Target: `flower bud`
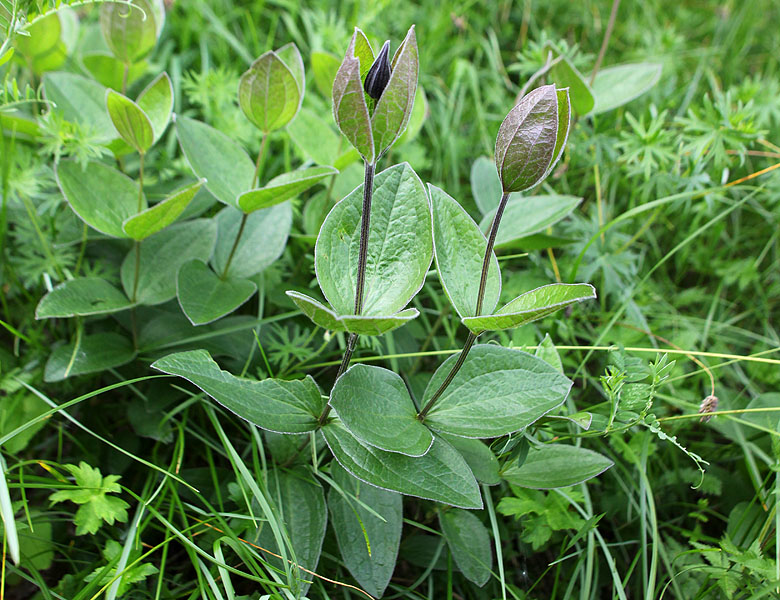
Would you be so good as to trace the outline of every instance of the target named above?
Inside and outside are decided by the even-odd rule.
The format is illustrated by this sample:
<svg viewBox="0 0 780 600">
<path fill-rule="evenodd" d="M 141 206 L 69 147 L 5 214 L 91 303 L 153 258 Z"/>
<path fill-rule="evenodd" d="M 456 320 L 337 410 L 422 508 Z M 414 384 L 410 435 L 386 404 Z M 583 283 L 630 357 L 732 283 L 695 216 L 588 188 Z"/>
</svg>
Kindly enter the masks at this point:
<svg viewBox="0 0 780 600">
<path fill-rule="evenodd" d="M 389 58 L 389 49 L 390 43 L 389 40 L 384 43 L 379 55 L 375 60 L 368 72 L 365 79 L 364 86 L 365 92 L 375 100 L 379 100 L 389 81 L 391 73 Z"/>
<path fill-rule="evenodd" d="M 500 126 L 496 141 L 495 158 L 496 165 L 504 193 L 518 192 L 532 188 L 542 182 L 549 174 L 561 156 L 568 136 L 571 110 L 568 89 L 556 89 L 555 85 L 547 85 L 534 90 L 522 98 L 509 113 Z"/>
</svg>

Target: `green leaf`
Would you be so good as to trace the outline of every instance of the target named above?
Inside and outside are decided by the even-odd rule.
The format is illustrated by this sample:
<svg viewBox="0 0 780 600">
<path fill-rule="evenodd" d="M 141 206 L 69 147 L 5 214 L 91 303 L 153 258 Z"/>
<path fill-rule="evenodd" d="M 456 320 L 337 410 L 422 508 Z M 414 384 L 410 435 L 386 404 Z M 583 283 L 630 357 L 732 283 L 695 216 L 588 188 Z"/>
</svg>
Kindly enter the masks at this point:
<svg viewBox="0 0 780 600">
<path fill-rule="evenodd" d="M 411 308 L 400 311 L 394 315 L 384 316 L 360 316 L 348 315 L 340 316 L 339 320 L 348 332 L 360 335 L 377 336 L 391 331 L 404 325 L 409 321 L 419 316 L 419 312 L 416 308 Z"/>
<path fill-rule="evenodd" d="M 564 402 L 572 382 L 544 361 L 522 351 L 493 345 L 475 345 L 455 377 L 426 417 L 425 424 L 436 431 L 472 438 L 492 438 L 522 430 Z M 421 405 L 425 406 L 448 374 L 459 355 L 452 355 L 437 369 L 426 388 Z"/>
<path fill-rule="evenodd" d="M 565 55 L 560 54 L 554 46 L 548 42 L 543 49 L 545 53 L 550 49 L 553 53 L 555 58 L 559 58 L 558 62 L 550 69 L 548 79 L 552 82 L 559 88 L 569 88 L 572 108 L 578 115 L 583 116 L 589 113 L 594 108 L 594 95 L 584 77 Z"/>
<path fill-rule="evenodd" d="M 275 506 L 289 539 L 297 564 L 309 571 L 316 571 L 327 526 L 327 509 L 323 490 L 308 471 L 297 469 L 288 472 L 277 469 L 269 471 L 268 489 L 269 495 L 275 502 Z M 270 524 L 263 524 L 258 536 L 256 544 L 277 554 L 281 554 Z M 304 597 L 309 587 L 312 575 L 302 570 L 294 569 L 298 579 L 299 589 L 294 591 L 296 599 Z M 284 566 L 279 558 L 267 555 L 267 560 L 283 572 Z"/>
<path fill-rule="evenodd" d="M 116 131 L 106 109 L 106 88 L 98 82 L 76 74 L 63 72 L 50 72 L 43 76 L 43 88 L 45 99 L 53 105 L 53 109 L 61 114 L 66 121 L 79 123 L 91 129 L 94 133 L 94 142 L 100 144 L 107 143 L 116 137 Z"/>
<path fill-rule="evenodd" d="M 512 198 L 508 200 L 496 237 L 495 246 L 499 248 L 516 243 L 523 238 L 544 230 L 558 222 L 567 216 L 582 202 L 582 198 L 573 196 L 552 194 L 546 195 Z M 494 209 L 484 216 L 480 223 L 480 228 L 484 233 L 489 231 L 495 212 Z"/>
<path fill-rule="evenodd" d="M 152 305 L 166 302 L 176 296 L 176 284 L 178 269 L 185 263 L 193 259 L 208 260 L 215 245 L 217 229 L 213 219 L 198 219 L 181 223 L 177 223 L 145 239 L 140 246 L 140 266 L 136 301 L 140 304 Z M 123 262 L 121 269 L 121 277 L 123 288 L 128 297 L 132 296 L 134 284 L 136 256 L 132 249 Z"/>
<path fill-rule="evenodd" d="M 381 367 L 357 364 L 349 368 L 336 382 L 332 390 L 329 403 L 341 420 L 342 424 L 360 441 L 380 449 L 412 456 L 422 456 L 429 450 L 433 442 L 433 435 L 417 418 L 417 411 L 404 382 L 399 375 Z"/>
<path fill-rule="evenodd" d="M 474 222 L 458 202 L 441 189 L 428 184 L 432 207 L 434 248 L 438 275 L 443 288 L 452 305 L 462 318 L 475 315 L 479 285 L 487 240 Z M 493 253 L 488 271 L 487 283 L 482 309 L 483 314 L 492 312 L 498 302 L 501 286 L 501 277 L 497 259 Z"/>
<path fill-rule="evenodd" d="M 483 214 L 489 213 L 494 214 L 498 206 L 503 193 L 494 161 L 487 157 L 482 156 L 476 159 L 472 165 L 470 176 L 470 180 L 471 190 L 477 206 Z M 480 227 L 485 232 L 484 219 Z"/>
<path fill-rule="evenodd" d="M 163 72 L 152 81 L 141 93 L 138 97 L 136 102 L 139 108 L 143 110 L 151 123 L 154 135 L 153 139 L 155 143 L 163 134 L 171 118 L 173 107 L 173 90 L 172 83 L 167 73 Z"/>
<path fill-rule="evenodd" d="M 474 333 L 509 329 L 517 327 L 542 318 L 572 304 L 586 300 L 596 298 L 595 288 L 589 284 L 560 284 L 556 283 L 543 286 L 522 294 L 509 302 L 492 315 L 486 316 L 464 318 L 461 322 Z"/>
<path fill-rule="evenodd" d="M 99 566 L 83 578 L 85 582 L 97 581 L 99 585 L 108 587 L 115 581 L 117 577 L 121 576 L 116 592 L 116 598 L 122 597 L 128 591 L 143 581 L 149 576 L 156 574 L 158 570 L 155 566 L 149 563 L 142 562 L 142 548 L 134 545 L 132 549 L 126 557 L 123 567 L 119 565 L 123 549 L 122 545 L 113 539 L 109 539 L 102 553 L 104 558 L 112 568 L 106 569 L 104 565 Z"/>
<path fill-rule="evenodd" d="M 414 28 L 412 24 L 404 40 L 397 50 L 391 62 L 392 71 L 388 82 L 371 115 L 371 126 L 376 156 L 380 157 L 390 148 L 406 128 L 411 116 L 416 92 L 418 77 L 418 50 Z"/>
<path fill-rule="evenodd" d="M 175 127 L 182 151 L 196 176 L 206 180 L 206 187 L 216 198 L 225 204 L 238 208 L 237 199 L 240 194 L 250 189 L 254 175 L 254 163 L 239 145 L 223 133 L 201 122 L 186 117 L 176 116 Z"/>
<path fill-rule="evenodd" d="M 373 63 L 373 53 L 365 37 L 360 30 L 356 28 L 345 56 L 335 76 L 332 88 L 333 114 L 338 127 L 350 143 L 354 146 L 367 162 L 373 164 L 377 158 L 370 117 L 363 88 L 363 77 Z"/>
<path fill-rule="evenodd" d="M 341 331 L 345 330 L 360 335 L 381 335 L 399 327 L 420 314 L 416 309 L 407 309 L 399 312 L 394 315 L 373 317 L 346 315 L 339 316 L 329 307 L 310 297 L 295 291 L 287 291 L 286 293 L 301 310 L 308 317 L 316 324 L 331 331 Z"/>
<path fill-rule="evenodd" d="M 317 325 L 333 332 L 343 331 L 345 329 L 344 325 L 338 318 L 335 312 L 320 302 L 302 293 L 289 290 L 286 293 L 308 318 Z"/>
<path fill-rule="evenodd" d="M 381 598 L 392 576 L 396 563 L 402 530 L 402 495 L 361 483 L 336 463 L 331 468 L 331 476 L 344 494 L 332 487 L 328 495 L 328 503 L 332 525 L 344 564 L 363 589 L 376 598 Z"/>
<path fill-rule="evenodd" d="M 554 367 L 558 372 L 563 373 L 563 365 L 559 354 L 548 332 L 537 347 L 535 355 Z"/>
<path fill-rule="evenodd" d="M 55 173 L 60 189 L 73 210 L 85 223 L 104 234 L 119 238 L 128 238 L 122 227 L 123 222 L 138 213 L 139 193 L 138 184 L 130 178 L 113 168 L 98 162 L 89 161 L 84 169 L 77 162 L 70 160 L 62 160 L 56 167 Z M 142 196 L 142 209 L 146 208 L 146 200 Z"/>
<path fill-rule="evenodd" d="M 287 127 L 286 131 L 305 158 L 309 158 L 319 165 L 335 165 L 338 160 L 342 138 L 332 128 L 329 123 L 325 122 L 319 115 L 304 107 Z"/>
<path fill-rule="evenodd" d="M 266 134 L 285 126 L 295 115 L 299 108 L 303 93 L 292 71 L 274 51 L 268 51 L 259 57 L 242 76 L 239 83 L 238 96 L 239 104 L 246 117 L 259 129 Z M 300 72 L 302 78 L 302 63 Z"/>
<path fill-rule="evenodd" d="M 141 154 L 145 153 L 151 146 L 154 140 L 154 134 L 150 120 L 143 110 L 132 100 L 113 90 L 107 90 L 106 97 L 107 110 L 114 125 L 121 138 Z"/>
<path fill-rule="evenodd" d="M 311 65 L 314 77 L 315 85 L 322 96 L 327 97 L 331 94 L 334 80 L 340 65 L 339 58 L 329 53 L 315 51 L 311 53 Z"/>
<path fill-rule="evenodd" d="M 133 6 L 124 2 L 115 2 L 103 3 L 100 8 L 100 27 L 107 45 L 116 58 L 125 63 L 130 64 L 143 57 L 155 46 L 159 32 L 162 28 L 163 22 L 159 17 L 160 11 L 155 9 L 149 0 L 132 0 Z"/>
<path fill-rule="evenodd" d="M 430 113 L 429 104 L 425 93 L 422 87 L 418 85 L 416 90 L 414 102 L 408 124 L 406 128 L 396 141 L 399 146 L 411 141 L 415 139 L 422 129 L 424 123 Z"/>
<path fill-rule="evenodd" d="M 407 162 L 389 168 L 376 176 L 370 222 L 367 264 L 362 315 L 367 316 L 383 316 L 392 315 L 402 309 L 416 294 L 422 286 L 432 258 L 432 245 L 428 204 L 422 183 Z M 353 314 L 361 221 L 363 184 L 333 207 L 322 226 L 315 249 L 315 266 L 318 280 L 325 296 L 338 315 Z"/>
<path fill-rule="evenodd" d="M 41 299 L 36 310 L 36 319 L 51 318 L 62 318 L 112 313 L 128 309 L 133 305 L 123 293 L 105 280 L 95 277 L 86 277 L 67 281 L 59 285 Z"/>
<path fill-rule="evenodd" d="M 568 139 L 571 123 L 571 105 L 568 88 L 556 89 L 557 100 L 558 104 L 558 120 L 556 138 L 552 160 L 544 174 L 543 178 L 547 178 L 555 166 L 562 156 L 565 145 Z"/>
<path fill-rule="evenodd" d="M 153 368 L 172 375 L 177 375 L 191 382 L 226 408 L 243 419 L 261 428 L 280 433 L 302 433 L 315 430 L 318 426 L 318 419 L 325 405 L 319 389 L 313 379 L 309 376 L 302 380 L 291 381 L 272 379 L 257 381 L 239 378 L 221 369 L 206 350 L 196 350 L 168 355 L 152 364 Z"/>
<path fill-rule="evenodd" d="M 137 241 L 142 240 L 167 227 L 179 218 L 203 184 L 202 180 L 171 193 L 159 203 L 127 219 L 123 224 L 123 230 L 128 236 Z"/>
<path fill-rule="evenodd" d="M 246 213 L 250 213 L 259 209 L 267 208 L 291 199 L 328 177 L 335 175 L 339 172 L 331 167 L 326 166 L 303 169 L 282 174 L 272 179 L 263 187 L 245 192 L 238 197 L 238 205 Z"/>
<path fill-rule="evenodd" d="M 105 332 L 82 337 L 75 352 L 73 343 L 60 346 L 53 351 L 46 364 L 44 374 L 44 382 L 55 382 L 74 376 L 104 371 L 127 363 L 135 359 L 136 353 L 130 340 L 120 334 Z"/>
<path fill-rule="evenodd" d="M 329 447 L 342 467 L 361 480 L 381 488 L 465 508 L 481 509 L 483 505 L 478 485 L 466 463 L 457 451 L 442 439 L 436 437 L 429 451 L 423 457 L 412 457 L 398 453 L 384 451 L 374 447 L 361 444 L 337 419 L 333 419 L 321 429 Z"/>
<path fill-rule="evenodd" d="M 258 288 L 254 282 L 244 279 L 232 279 L 222 280 L 203 262 L 197 259 L 186 263 L 179 269 L 177 280 L 177 296 L 182 310 L 193 325 L 202 325 L 216 320 L 234 311 L 252 297 Z"/>
<path fill-rule="evenodd" d="M 118 90 L 122 89 L 122 85 L 124 77 L 124 64 L 113 56 L 104 52 L 91 52 L 83 55 L 81 59 L 84 66 L 89 73 L 102 85 L 106 87 Z M 144 74 L 149 66 L 144 60 L 131 65 L 128 71 L 127 81 L 128 85 L 131 84 Z"/>
<path fill-rule="evenodd" d="M 113 525 L 115 521 L 126 522 L 128 504 L 119 498 L 107 494 L 121 493 L 121 488 L 117 482 L 121 476 L 113 475 L 103 476 L 98 468 L 93 468 L 82 460 L 78 465 L 69 464 L 62 466 L 74 476 L 76 489 L 69 489 L 61 490 L 50 495 L 49 500 L 54 504 L 65 501 L 70 501 L 80 505 L 73 522 L 77 525 L 76 535 L 83 535 L 87 533 L 95 534 L 104 522 Z"/>
<path fill-rule="evenodd" d="M 502 477 L 513 485 L 526 488 L 541 489 L 552 489 L 575 485 L 597 476 L 615 464 L 610 459 L 596 452 L 580 447 L 563 444 L 546 444 L 538 447 L 531 447 L 524 463 L 519 467 L 513 465 L 503 472 Z"/>
<path fill-rule="evenodd" d="M 593 83 L 593 91 L 595 98 L 595 107 L 592 114 L 600 114 L 617 108 L 644 94 L 656 85 L 661 76 L 662 65 L 658 63 L 632 63 L 603 68 L 598 72 Z"/>
<path fill-rule="evenodd" d="M 28 58 L 33 58 L 39 55 L 45 54 L 54 49 L 60 40 L 61 34 L 61 24 L 59 15 L 53 11 L 46 16 L 37 19 L 28 25 L 23 32 L 29 35 L 18 35 L 14 36 L 13 41 L 15 47 L 21 54 Z"/>
<path fill-rule="evenodd" d="M 554 85 L 547 85 L 535 89 L 521 99 L 509 113 L 500 126 L 497 137 L 495 161 L 504 192 L 519 192 L 535 186 L 543 179 L 553 161 L 559 125 L 558 97 Z"/>
<path fill-rule="evenodd" d="M 285 64 L 292 74 L 296 82 L 300 94 L 298 109 L 302 103 L 305 90 L 305 70 L 301 54 L 295 43 L 290 42 L 284 45 L 275 51 L 278 58 Z"/>
<path fill-rule="evenodd" d="M 492 565 L 492 557 L 490 536 L 484 525 L 474 513 L 460 509 L 451 509 L 439 512 L 439 522 L 444 536 L 457 566 L 466 578 L 480 587 L 484 586 L 490 578 Z"/>
<path fill-rule="evenodd" d="M 276 261 L 284 251 L 292 224 L 292 209 L 289 203 L 283 203 L 264 209 L 258 210 L 248 215 L 240 240 L 234 250 L 227 277 L 235 279 L 245 279 L 262 271 Z M 241 224 L 242 213 L 231 207 L 226 207 L 217 215 L 218 237 L 212 263 L 215 271 L 222 276 Z"/>
<path fill-rule="evenodd" d="M 466 438 L 447 434 L 439 434 L 460 453 L 479 482 L 489 485 L 497 485 L 501 481 L 499 473 L 499 464 L 497 458 L 489 447 L 479 439 Z"/>
</svg>

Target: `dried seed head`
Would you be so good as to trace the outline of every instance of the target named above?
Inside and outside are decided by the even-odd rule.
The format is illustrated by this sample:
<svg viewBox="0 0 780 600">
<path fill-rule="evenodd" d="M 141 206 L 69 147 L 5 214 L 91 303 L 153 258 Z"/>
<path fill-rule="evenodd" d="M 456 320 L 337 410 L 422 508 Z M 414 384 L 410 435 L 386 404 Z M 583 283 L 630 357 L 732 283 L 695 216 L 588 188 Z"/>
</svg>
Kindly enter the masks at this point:
<svg viewBox="0 0 780 600">
<path fill-rule="evenodd" d="M 700 422 L 705 423 L 709 421 L 712 417 L 711 413 L 715 412 L 717 409 L 719 401 L 717 397 L 713 395 L 709 395 L 703 400 L 701 404 L 698 412 L 703 415 L 700 420 Z"/>
<path fill-rule="evenodd" d="M 364 88 L 367 94 L 375 100 L 379 100 L 389 81 L 391 73 L 389 58 L 389 49 L 390 43 L 388 39 L 384 44 L 379 54 L 370 68 L 366 76 L 364 84 Z"/>
</svg>

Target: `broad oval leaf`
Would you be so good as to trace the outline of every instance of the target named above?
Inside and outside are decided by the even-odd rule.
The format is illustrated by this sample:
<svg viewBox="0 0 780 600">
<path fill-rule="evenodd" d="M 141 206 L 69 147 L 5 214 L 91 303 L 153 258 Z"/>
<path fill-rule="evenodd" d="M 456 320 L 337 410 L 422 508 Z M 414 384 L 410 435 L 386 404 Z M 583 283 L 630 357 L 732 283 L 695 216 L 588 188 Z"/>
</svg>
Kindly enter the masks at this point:
<svg viewBox="0 0 780 600">
<path fill-rule="evenodd" d="M 154 140 L 154 134 L 151 121 L 142 109 L 134 102 L 125 96 L 113 90 L 107 90 L 106 97 L 106 104 L 109 115 L 115 127 L 121 138 L 138 152 L 144 154 L 151 146 Z"/>
<path fill-rule="evenodd" d="M 413 308 L 404 310 L 390 316 L 369 316 L 337 315 L 331 308 L 310 297 L 294 291 L 285 292 L 302 311 L 308 317 L 316 324 L 328 330 L 335 331 L 346 331 L 360 335 L 368 335 L 372 336 L 381 335 L 402 326 L 419 315 L 419 311 Z"/>
<path fill-rule="evenodd" d="M 384 490 L 357 480 L 336 463 L 331 468 L 331 476 L 341 490 L 332 487 L 328 495 L 328 504 L 332 525 L 344 564 L 363 589 L 376 598 L 381 598 L 392 576 L 396 563 L 402 530 L 402 496 L 395 492 Z"/>
<path fill-rule="evenodd" d="M 183 152 L 193 171 L 198 177 L 206 180 L 205 186 L 216 198 L 225 204 L 238 208 L 237 197 L 251 188 L 255 168 L 251 159 L 241 147 L 223 133 L 201 122 L 185 117 L 177 116 L 175 120 L 176 132 Z"/>
<path fill-rule="evenodd" d="M 163 303 L 175 297 L 177 274 L 181 265 L 193 259 L 208 260 L 212 253 L 216 240 L 216 224 L 210 219 L 198 219 L 173 225 L 145 239 L 140 246 L 140 265 L 136 301 L 140 304 L 151 305 Z M 121 277 L 123 288 L 128 297 L 132 297 L 134 284 L 136 259 L 134 251 L 130 251 L 123 262 L 121 269 Z"/>
<path fill-rule="evenodd" d="M 396 373 L 380 367 L 361 364 L 356 364 L 349 368 L 336 382 L 331 393 L 329 402 L 345 427 L 362 442 L 381 449 L 411 456 L 422 456 L 429 450 L 433 442 L 433 435 L 417 418 L 417 411 L 404 382 Z"/>
<path fill-rule="evenodd" d="M 594 95 L 584 77 L 565 55 L 560 54 L 557 49 L 549 42 L 544 45 L 545 54 L 550 49 L 558 60 L 549 71 L 549 80 L 555 83 L 558 88 L 569 88 L 572 108 L 578 115 L 583 116 L 589 113 L 594 107 Z"/>
<path fill-rule="evenodd" d="M 332 91 L 333 82 L 340 65 L 339 59 L 333 55 L 325 52 L 313 51 L 310 56 L 315 85 L 322 96 L 327 97 Z"/>
<path fill-rule="evenodd" d="M 564 402 L 572 382 L 544 361 L 522 351 L 493 345 L 476 345 L 471 350 L 462 367 L 425 418 L 425 424 L 436 431 L 471 438 L 492 438 L 522 430 Z M 459 355 L 452 355 L 437 369 L 426 388 L 421 405 L 425 406 L 447 376 Z"/>
<path fill-rule="evenodd" d="M 503 121 L 498 131 L 495 152 L 495 160 L 504 193 L 519 192 L 537 185 L 544 177 L 553 161 L 558 131 L 558 96 L 554 85 L 547 85 L 535 89 L 521 99 Z"/>
<path fill-rule="evenodd" d="M 315 430 L 318 426 L 318 418 L 325 406 L 318 387 L 311 377 L 292 381 L 273 379 L 258 381 L 239 378 L 221 369 L 205 349 L 171 354 L 153 363 L 152 367 L 167 374 L 179 376 L 191 382 L 223 406 L 241 418 L 261 428 L 280 433 L 302 433 Z"/>
<path fill-rule="evenodd" d="M 241 194 L 238 199 L 238 206 L 246 213 L 250 213 L 256 210 L 276 205 L 295 197 L 324 179 L 339 173 L 336 169 L 326 166 L 319 166 L 285 173 L 271 179 L 264 187 L 248 191 Z"/>
<path fill-rule="evenodd" d="M 266 134 L 285 126 L 297 113 L 301 100 L 302 92 L 291 70 L 274 51 L 268 51 L 255 60 L 239 81 L 238 96 L 239 104 L 246 117 L 259 129 Z"/>
<path fill-rule="evenodd" d="M 411 457 L 403 454 L 385 451 L 363 444 L 348 431 L 338 419 L 333 419 L 322 428 L 323 435 L 336 460 L 355 477 L 377 487 L 464 508 L 479 509 L 483 507 L 480 490 L 468 466 L 458 452 L 444 440 L 436 437 L 429 451 L 423 457 Z"/>
<path fill-rule="evenodd" d="M 127 219 L 137 214 L 139 207 L 139 188 L 137 183 L 119 171 L 101 163 L 92 161 L 87 163 L 83 169 L 76 161 L 64 160 L 57 165 L 55 172 L 60 189 L 73 210 L 88 225 L 104 234 L 119 238 L 128 238 L 122 226 Z M 142 195 L 141 202 L 141 209 L 146 209 L 146 200 Z"/>
<path fill-rule="evenodd" d="M 177 274 L 177 297 L 182 310 L 193 325 L 204 325 L 233 312 L 253 296 L 257 289 L 256 284 L 250 280 L 242 279 L 221 279 L 202 261 L 197 259 L 183 264 Z"/>
<path fill-rule="evenodd" d="M 494 161 L 487 157 L 482 156 L 476 159 L 472 164 L 470 175 L 470 182 L 472 194 L 476 204 L 482 214 L 494 213 L 500 202 L 503 193 L 500 180 L 497 173 Z M 479 227 L 484 231 L 486 231 L 483 220 Z"/>
<path fill-rule="evenodd" d="M 514 465 L 504 471 L 502 477 L 511 484 L 521 487 L 537 489 L 552 489 L 575 485 L 597 476 L 613 466 L 613 461 L 606 457 L 589 449 L 563 444 L 547 444 L 536 447 L 531 447 L 527 457 L 521 467 Z"/>
<path fill-rule="evenodd" d="M 289 203 L 283 203 L 264 209 L 258 210 L 246 216 L 246 220 L 242 234 L 235 248 L 228 272 L 225 275 L 224 270 L 241 226 L 242 213 L 231 207 L 224 208 L 216 217 L 218 228 L 218 238 L 212 261 L 212 265 L 218 274 L 236 279 L 247 278 L 257 274 L 277 260 L 284 251 L 292 224 L 292 209 Z"/>
<path fill-rule="evenodd" d="M 155 142 L 162 136 L 171 118 L 173 107 L 173 90 L 172 83 L 167 73 L 164 72 L 158 76 L 141 92 L 136 101 L 137 105 L 143 110 L 151 123 L 154 134 L 153 138 Z"/>
<path fill-rule="evenodd" d="M 432 259 L 432 245 L 429 208 L 422 182 L 407 162 L 386 169 L 375 177 L 368 243 L 368 251 L 362 316 L 385 316 L 392 315 L 405 307 L 421 288 Z M 338 315 L 353 314 L 361 222 L 363 185 L 360 185 L 331 210 L 321 228 L 315 248 L 315 266 L 318 280 L 325 297 Z"/>
<path fill-rule="evenodd" d="M 187 207 L 203 184 L 202 180 L 174 192 L 157 204 L 127 219 L 123 224 L 123 231 L 134 240 L 142 240 L 165 228 L 177 220 Z"/>
<path fill-rule="evenodd" d="M 404 40 L 397 50 L 392 61 L 392 71 L 388 82 L 371 115 L 371 129 L 374 141 L 374 147 L 377 157 L 381 157 L 394 143 L 406 128 L 411 116 L 416 93 L 419 67 L 418 60 L 418 51 L 414 27 L 411 26 Z"/>
<path fill-rule="evenodd" d="M 393 315 L 383 316 L 364 316 L 344 315 L 339 317 L 339 320 L 343 325 L 346 331 L 360 335 L 376 336 L 381 335 L 400 327 L 419 316 L 419 311 L 415 308 L 410 308 L 398 312 Z"/>
<path fill-rule="evenodd" d="M 439 434 L 458 451 L 465 460 L 472 471 L 476 479 L 481 483 L 489 485 L 497 485 L 501 480 L 499 473 L 499 465 L 498 460 L 492 451 L 485 443 L 478 439 L 468 438 L 445 434 Z"/>
<path fill-rule="evenodd" d="M 306 470 L 300 468 L 289 471 L 274 469 L 269 472 L 267 487 L 269 496 L 275 503 L 275 508 L 278 513 L 279 525 L 283 526 L 293 551 L 295 563 L 303 569 L 294 569 L 297 581 L 298 590 L 293 589 L 296 598 L 303 598 L 308 590 L 312 577 L 310 573 L 316 571 L 326 531 L 328 515 L 323 490 L 314 477 Z M 258 545 L 278 555 L 282 553 L 270 524 L 266 522 L 261 527 L 257 540 Z M 266 554 L 266 559 L 283 573 L 285 566 L 277 556 Z"/>
<path fill-rule="evenodd" d="M 457 566 L 466 578 L 480 587 L 484 586 L 490 578 L 492 566 L 492 556 L 490 536 L 485 526 L 474 513 L 464 510 L 455 508 L 439 512 L 439 522 L 444 536 Z"/>
<path fill-rule="evenodd" d="M 148 53 L 155 45 L 163 24 L 164 11 L 161 0 L 132 0 L 132 5 L 127 2 L 108 2 L 101 5 L 100 16 L 99 20 L 102 33 L 107 45 L 116 58 L 125 63 L 131 64 Z"/>
<path fill-rule="evenodd" d="M 85 68 L 102 86 L 118 90 L 122 88 L 124 77 L 124 64 L 112 55 L 105 52 L 90 52 L 85 54 L 80 58 Z M 128 86 L 134 82 L 146 72 L 149 66 L 147 62 L 142 60 L 131 65 L 128 71 L 127 82 Z"/>
<path fill-rule="evenodd" d="M 595 288 L 589 284 L 559 284 L 555 283 L 540 287 L 520 295 L 501 308 L 492 315 L 487 316 L 464 318 L 462 323 L 474 333 L 509 329 L 517 327 L 544 317 L 572 304 L 586 300 L 597 298 Z"/>
<path fill-rule="evenodd" d="M 61 381 L 69 377 L 85 374 L 100 372 L 126 364 L 135 358 L 136 352 L 130 339 L 117 333 L 105 332 L 82 337 L 77 346 L 73 342 L 56 348 L 47 361 L 44 372 L 44 381 L 49 382 Z"/>
<path fill-rule="evenodd" d="M 633 63 L 613 66 L 601 69 L 597 74 L 593 83 L 593 91 L 595 98 L 595 106 L 592 114 L 600 114 L 622 106 L 645 93 L 655 86 L 660 78 L 662 71 L 662 65 L 658 63 Z"/>
<path fill-rule="evenodd" d="M 277 56 L 288 68 L 292 74 L 296 82 L 299 92 L 299 102 L 298 109 L 300 109 L 305 91 L 305 70 L 301 54 L 295 43 L 289 42 L 275 51 Z"/>
<path fill-rule="evenodd" d="M 77 316 L 86 316 L 111 313 L 129 309 L 133 304 L 126 295 L 108 282 L 96 277 L 87 277 L 67 281 L 57 286 L 41 299 L 36 309 L 36 319 L 51 318 L 65 318 Z"/>
<path fill-rule="evenodd" d="M 108 114 L 105 101 L 106 93 L 106 88 L 98 82 L 83 76 L 72 73 L 62 72 L 53 72 L 44 74 L 42 79 L 44 95 L 47 101 L 51 103 L 52 109 L 60 113 L 66 121 L 79 123 L 91 129 L 94 133 L 94 143 L 105 144 L 116 137 L 116 131 Z"/>
<path fill-rule="evenodd" d="M 317 325 L 327 330 L 336 332 L 344 330 L 344 324 L 340 322 L 337 315 L 331 309 L 315 299 L 296 291 L 288 290 L 286 293 L 308 318 Z"/>
<path fill-rule="evenodd" d="M 373 63 L 373 53 L 363 33 L 356 28 L 344 59 L 336 73 L 332 88 L 333 114 L 338 127 L 347 139 L 363 157 L 366 162 L 374 164 L 376 156 L 376 150 L 372 133 L 372 127 L 362 83 L 363 77 Z"/>
<path fill-rule="evenodd" d="M 553 194 L 536 196 L 509 198 L 496 237 L 495 246 L 499 248 L 512 245 L 525 238 L 542 231 L 558 222 L 567 216 L 582 202 L 582 198 L 574 196 Z M 484 232 L 489 231 L 495 212 L 494 210 L 486 214 L 480 223 L 480 229 Z"/>
<path fill-rule="evenodd" d="M 435 255 L 437 269 L 439 278 L 446 295 L 461 318 L 475 316 L 480 278 L 487 244 L 487 240 L 474 222 L 457 201 L 442 190 L 428 183 L 431 201 Z M 495 254 L 492 254 L 488 272 L 487 282 L 481 313 L 491 313 L 497 304 L 501 287 L 500 269 Z"/>
</svg>

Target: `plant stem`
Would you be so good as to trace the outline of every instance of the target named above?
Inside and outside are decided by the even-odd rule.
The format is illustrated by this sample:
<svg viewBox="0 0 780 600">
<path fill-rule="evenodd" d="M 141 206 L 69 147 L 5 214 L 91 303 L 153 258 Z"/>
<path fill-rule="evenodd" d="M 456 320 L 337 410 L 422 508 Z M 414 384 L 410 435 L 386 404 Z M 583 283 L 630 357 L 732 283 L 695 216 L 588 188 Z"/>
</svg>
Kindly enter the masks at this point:
<svg viewBox="0 0 780 600">
<path fill-rule="evenodd" d="M 249 213 L 243 213 L 242 216 L 238 232 L 235 239 L 230 251 L 229 255 L 222 273 L 220 277 L 223 280 L 225 280 L 232 261 L 234 257 L 236 250 L 244 230 Z"/>
<path fill-rule="evenodd" d="M 477 297 L 475 316 L 480 316 L 483 304 L 491 258 L 499 225 L 509 197 L 509 193 L 504 193 L 494 216 L 489 233 L 486 246 Z M 470 332 L 461 352 L 452 368 L 440 386 L 417 416 L 418 420 L 423 421 L 436 402 L 451 383 L 464 363 L 479 334 Z"/>
<path fill-rule="evenodd" d="M 599 70 L 607 49 L 615 23 L 618 9 L 620 4 L 620 0 L 613 0 L 611 11 L 607 27 L 601 47 L 595 64 L 590 77 L 589 85 L 593 85 L 596 76 Z"/>
<path fill-rule="evenodd" d="M 258 182 L 261 164 L 262 164 L 266 148 L 267 138 L 267 134 L 263 134 L 261 145 L 257 158 L 251 187 L 255 188 Z"/>
<path fill-rule="evenodd" d="M 249 213 L 244 212 L 240 224 L 236 237 L 232 246 L 222 273 L 220 279 L 225 280 L 239 243 L 245 228 Z M 261 145 L 257 158 L 251 188 L 255 188 L 257 184 L 261 166 L 266 148 L 267 136 L 265 133 L 262 138 Z"/>
<path fill-rule="evenodd" d="M 143 210 L 143 195 L 144 173 L 144 162 L 145 154 L 140 152 L 139 177 L 139 187 L 137 209 L 139 213 Z"/>
<path fill-rule="evenodd" d="M 375 163 L 370 163 L 366 161 L 365 166 L 363 201 L 361 217 L 361 225 L 357 274 L 354 310 L 354 315 L 360 315 L 362 310 L 369 231 L 371 206 L 373 194 L 373 183 L 375 168 Z M 347 346 L 336 376 L 337 381 L 347 369 L 356 345 L 357 334 L 351 333 L 348 339 Z M 326 405 L 319 419 L 319 425 L 324 424 L 331 410 L 330 405 Z"/>
<path fill-rule="evenodd" d="M 127 90 L 129 71 L 129 63 L 126 62 L 124 65 L 122 83 L 122 94 L 125 95 Z"/>
<path fill-rule="evenodd" d="M 373 181 L 375 168 L 375 164 L 365 162 L 365 169 L 362 212 L 358 262 L 354 312 L 355 315 L 360 315 L 362 311 L 368 244 L 371 206 L 373 193 Z"/>
</svg>

